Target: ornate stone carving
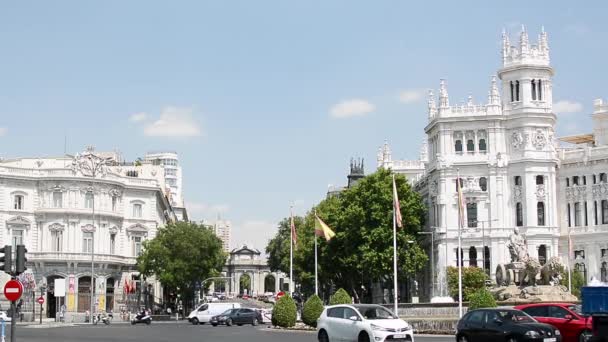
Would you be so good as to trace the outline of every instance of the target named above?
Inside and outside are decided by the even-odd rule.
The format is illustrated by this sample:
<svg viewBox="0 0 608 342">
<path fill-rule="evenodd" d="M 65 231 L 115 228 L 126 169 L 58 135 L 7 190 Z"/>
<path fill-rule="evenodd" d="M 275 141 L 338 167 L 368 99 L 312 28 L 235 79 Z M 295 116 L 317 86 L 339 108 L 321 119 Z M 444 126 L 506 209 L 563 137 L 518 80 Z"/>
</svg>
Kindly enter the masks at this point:
<svg viewBox="0 0 608 342">
<path fill-rule="evenodd" d="M 437 188 L 438 186 L 437 181 L 432 181 L 429 185 L 429 192 L 431 196 L 436 196 L 437 194 Z"/>
<path fill-rule="evenodd" d="M 566 200 L 570 201 L 574 199 L 575 196 L 573 188 L 569 187 L 568 186 L 565 190 L 565 192 Z"/>
<path fill-rule="evenodd" d="M 54 223 L 50 225 L 49 228 L 50 231 L 63 231 L 65 228 L 65 226 L 59 223 Z"/>
<path fill-rule="evenodd" d="M 512 133 L 511 138 L 511 144 L 513 148 L 513 149 L 517 150 L 521 149 L 524 145 L 524 139 L 523 135 L 520 131 L 516 131 Z"/>
<path fill-rule="evenodd" d="M 81 226 L 81 230 L 88 233 L 90 232 L 94 232 L 96 231 L 96 227 L 94 225 L 90 224 L 86 224 L 86 225 Z"/>
<path fill-rule="evenodd" d="M 117 234 L 119 230 L 117 226 L 113 226 L 109 228 L 109 233 L 112 234 Z"/>
<path fill-rule="evenodd" d="M 141 235 L 146 235 L 148 232 L 148 228 L 143 225 L 139 223 L 137 223 L 130 226 L 126 229 L 129 234 L 134 235 L 140 234 Z"/>
<path fill-rule="evenodd" d="M 112 197 L 120 197 L 122 196 L 122 192 L 118 189 L 116 188 L 114 188 L 109 190 L 109 195 Z"/>
<path fill-rule="evenodd" d="M 9 225 L 18 225 L 29 226 L 31 223 L 31 221 L 24 217 L 19 215 L 11 218 L 6 221 L 6 224 Z"/>
<path fill-rule="evenodd" d="M 543 184 L 538 184 L 536 187 L 536 193 L 537 199 L 538 201 L 542 201 L 544 200 L 546 196 L 546 192 L 545 185 Z"/>
<path fill-rule="evenodd" d="M 514 186 L 514 192 L 513 190 L 514 197 L 514 199 L 516 202 L 520 202 L 522 199 L 522 186 Z"/>
<path fill-rule="evenodd" d="M 534 133 L 532 139 L 532 143 L 534 147 L 538 150 L 542 150 L 547 144 L 547 138 L 543 132 L 539 129 L 537 129 Z"/>
<path fill-rule="evenodd" d="M 511 257 L 511 262 L 525 262 L 530 258 L 528 253 L 526 240 L 524 236 L 519 233 L 519 229 L 516 227 L 512 233 L 509 238 L 509 242 L 507 246 L 509 250 Z"/>
<path fill-rule="evenodd" d="M 113 158 L 107 157 L 101 157 L 94 153 L 94 148 L 90 146 L 81 154 L 76 154 L 73 159 L 71 168 L 74 174 L 77 175 L 79 174 L 86 177 L 105 177 L 108 171 L 108 166 L 111 162 Z"/>
</svg>

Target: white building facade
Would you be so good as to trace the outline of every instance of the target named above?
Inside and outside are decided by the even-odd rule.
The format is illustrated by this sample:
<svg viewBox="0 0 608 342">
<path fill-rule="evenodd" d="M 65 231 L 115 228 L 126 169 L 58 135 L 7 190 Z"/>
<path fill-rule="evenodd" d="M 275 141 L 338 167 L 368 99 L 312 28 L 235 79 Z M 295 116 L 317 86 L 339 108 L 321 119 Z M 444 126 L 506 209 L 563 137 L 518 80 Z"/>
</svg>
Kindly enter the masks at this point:
<svg viewBox="0 0 608 342">
<path fill-rule="evenodd" d="M 0 245 L 14 245 L 23 244 L 27 247 L 28 270 L 36 285 L 30 284 L 37 297 L 41 293 L 45 298 L 45 311 L 53 318 L 59 307 L 53 293 L 54 279 L 66 279 L 66 296 L 61 302 L 69 312 L 84 312 L 91 309 L 91 297 L 92 253 L 94 259 L 93 276 L 95 287 L 95 310 L 119 310 L 126 307 L 129 295 L 124 293 L 127 284 L 137 290 L 138 296 L 146 292 L 158 303 L 162 297 L 162 288 L 150 278 L 146 283 L 136 272 L 136 257 L 140 254 L 144 240 L 154 238 L 159 227 L 177 220 L 165 191 L 163 168 L 149 163 L 120 163 L 117 155 L 97 153 L 89 147 L 84 153 L 71 157 L 47 158 L 23 158 L 0 161 Z M 144 305 L 144 297 L 138 297 L 138 304 Z M 4 282 L 8 276 L 3 273 Z"/>
<path fill-rule="evenodd" d="M 224 252 L 228 253 L 230 252 L 231 232 L 231 222 L 226 220 L 222 220 L 218 219 L 213 226 L 213 230 L 215 234 L 222 242 L 222 247 Z"/>
</svg>

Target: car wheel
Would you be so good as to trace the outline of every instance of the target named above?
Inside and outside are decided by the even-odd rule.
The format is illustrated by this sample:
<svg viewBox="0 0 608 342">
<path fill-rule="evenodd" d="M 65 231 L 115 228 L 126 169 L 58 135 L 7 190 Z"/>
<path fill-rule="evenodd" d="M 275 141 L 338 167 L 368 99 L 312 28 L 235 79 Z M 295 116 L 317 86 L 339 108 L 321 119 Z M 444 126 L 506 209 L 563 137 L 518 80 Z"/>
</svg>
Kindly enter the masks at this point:
<svg viewBox="0 0 608 342">
<path fill-rule="evenodd" d="M 214 323 L 212 323 L 212 326 L 216 327 L 218 324 Z"/>
<path fill-rule="evenodd" d="M 233 323 L 231 319 L 227 319 L 226 322 L 226 326 L 232 326 Z"/>
<path fill-rule="evenodd" d="M 197 325 L 199 324 L 199 320 L 197 318 L 193 318 L 191 321 L 191 322 L 193 325 Z"/>
<path fill-rule="evenodd" d="M 466 336 L 462 335 L 458 337 L 457 341 L 460 342 L 468 342 L 468 340 Z"/>
<path fill-rule="evenodd" d="M 358 342 L 370 342 L 370 340 L 369 335 L 365 332 L 361 332 L 358 337 Z"/>
<path fill-rule="evenodd" d="M 258 321 L 255 317 L 252 321 L 252 325 L 255 326 L 259 325 L 258 324 Z"/>
<path fill-rule="evenodd" d="M 318 341 L 321 342 L 329 342 L 329 338 L 325 330 L 321 330 L 318 335 Z"/>
<path fill-rule="evenodd" d="M 587 330 L 584 330 L 579 336 L 578 342 L 587 342 L 591 339 L 593 335 L 591 331 Z"/>
</svg>

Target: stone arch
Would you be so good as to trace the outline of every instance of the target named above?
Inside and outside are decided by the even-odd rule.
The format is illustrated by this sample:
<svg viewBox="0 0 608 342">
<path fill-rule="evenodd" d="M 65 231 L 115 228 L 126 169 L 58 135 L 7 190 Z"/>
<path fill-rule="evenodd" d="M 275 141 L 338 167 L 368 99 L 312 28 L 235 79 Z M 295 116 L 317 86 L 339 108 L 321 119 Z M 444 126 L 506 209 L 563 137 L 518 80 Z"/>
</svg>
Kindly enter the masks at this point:
<svg viewBox="0 0 608 342">
<path fill-rule="evenodd" d="M 273 273 L 269 273 L 265 275 L 264 280 L 264 293 L 268 292 L 272 292 L 273 293 L 277 292 L 276 285 L 276 277 Z"/>
<path fill-rule="evenodd" d="M 46 286 L 47 292 L 46 309 L 47 317 L 51 318 L 55 318 L 57 313 L 60 308 L 60 299 L 54 296 L 54 283 L 55 279 L 66 279 L 66 277 L 55 272 L 45 276 L 46 280 L 47 288 Z M 65 300 L 65 297 L 62 298 Z"/>
<path fill-rule="evenodd" d="M 248 294 L 250 295 L 252 292 L 252 280 L 253 280 L 249 272 L 245 272 L 240 275 L 238 282 L 239 290 L 239 295 Z"/>
</svg>

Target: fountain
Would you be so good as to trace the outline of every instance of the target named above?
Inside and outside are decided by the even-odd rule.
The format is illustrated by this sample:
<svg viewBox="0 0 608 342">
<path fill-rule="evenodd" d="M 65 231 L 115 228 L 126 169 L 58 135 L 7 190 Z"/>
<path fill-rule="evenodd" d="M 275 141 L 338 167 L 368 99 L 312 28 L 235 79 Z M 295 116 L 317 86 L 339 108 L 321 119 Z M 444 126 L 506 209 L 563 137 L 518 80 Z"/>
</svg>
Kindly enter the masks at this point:
<svg viewBox="0 0 608 342">
<path fill-rule="evenodd" d="M 449 291 L 447 283 L 446 272 L 444 270 L 439 272 L 437 279 L 438 284 L 439 296 L 435 296 L 431 298 L 431 303 L 451 303 L 455 300 L 449 295 Z"/>
</svg>

